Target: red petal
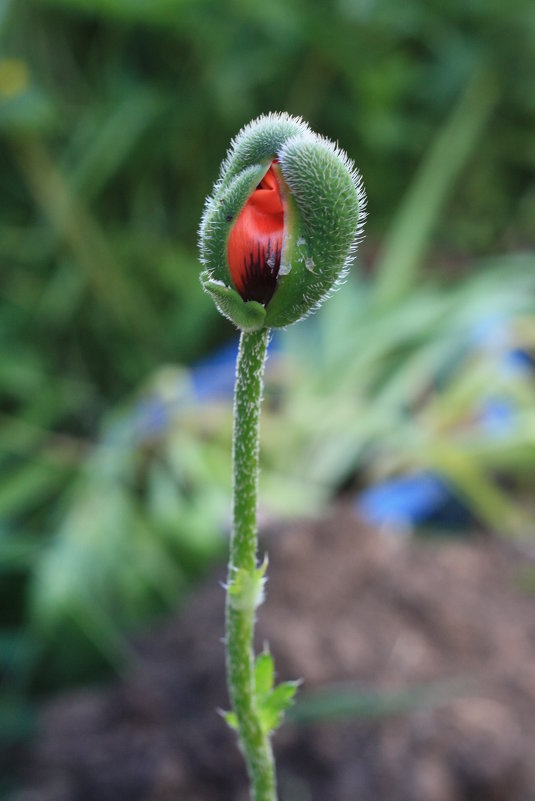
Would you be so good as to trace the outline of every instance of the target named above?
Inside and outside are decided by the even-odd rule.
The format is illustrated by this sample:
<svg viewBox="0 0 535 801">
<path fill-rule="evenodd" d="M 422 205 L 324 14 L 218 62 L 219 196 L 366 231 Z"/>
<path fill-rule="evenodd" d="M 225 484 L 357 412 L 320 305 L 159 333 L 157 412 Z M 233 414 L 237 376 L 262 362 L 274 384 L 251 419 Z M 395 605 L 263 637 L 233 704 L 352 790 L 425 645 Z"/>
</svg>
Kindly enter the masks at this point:
<svg viewBox="0 0 535 801">
<path fill-rule="evenodd" d="M 234 224 L 228 240 L 228 260 L 232 279 L 236 288 L 244 300 L 255 300 L 266 305 L 271 298 L 276 288 L 281 256 L 284 225 L 283 201 L 273 163 L 241 211 Z"/>
</svg>

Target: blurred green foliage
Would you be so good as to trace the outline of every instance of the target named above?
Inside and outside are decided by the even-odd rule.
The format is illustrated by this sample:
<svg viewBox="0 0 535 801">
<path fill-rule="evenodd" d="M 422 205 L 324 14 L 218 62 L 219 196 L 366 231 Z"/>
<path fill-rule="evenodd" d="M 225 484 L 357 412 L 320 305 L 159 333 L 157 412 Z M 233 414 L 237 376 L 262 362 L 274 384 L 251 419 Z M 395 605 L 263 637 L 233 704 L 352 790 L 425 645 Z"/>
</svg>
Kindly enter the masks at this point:
<svg viewBox="0 0 535 801">
<path fill-rule="evenodd" d="M 465 350 L 471 332 L 490 312 L 508 326 L 508 346 L 534 350 L 533 293 L 535 222 L 535 95 L 535 16 L 531 0 L 492 1 L 303 0 L 0 0 L 0 134 L 2 142 L 0 213 L 0 572 L 0 673 L 10 694 L 0 732 L 19 736 L 30 691 L 92 673 L 101 657 L 119 667 L 128 653 L 123 632 L 159 609 L 168 607 L 222 548 L 218 529 L 227 514 L 230 427 L 228 403 L 197 408 L 185 368 L 156 369 L 168 363 L 188 365 L 234 334 L 200 290 L 195 242 L 200 212 L 230 138 L 252 117 L 273 109 L 299 114 L 350 152 L 364 174 L 370 213 L 364 262 L 374 281 L 361 280 L 335 297 L 318 318 L 287 334 L 292 369 L 275 369 L 265 418 L 263 496 L 270 507 L 295 514 L 326 498 L 362 470 L 366 480 L 398 471 L 433 468 L 449 480 L 486 524 L 511 532 L 525 531 L 532 510 L 522 500 L 534 471 L 533 379 L 524 375 L 504 381 L 493 349 Z M 466 425 L 476 418 L 488 388 L 518 404 L 517 424 L 500 441 Z M 141 384 L 141 395 L 171 397 L 172 421 L 156 437 L 133 437 L 130 420 L 140 398 L 124 402 Z M 528 253 L 485 262 L 488 252 L 522 250 Z"/>
</svg>

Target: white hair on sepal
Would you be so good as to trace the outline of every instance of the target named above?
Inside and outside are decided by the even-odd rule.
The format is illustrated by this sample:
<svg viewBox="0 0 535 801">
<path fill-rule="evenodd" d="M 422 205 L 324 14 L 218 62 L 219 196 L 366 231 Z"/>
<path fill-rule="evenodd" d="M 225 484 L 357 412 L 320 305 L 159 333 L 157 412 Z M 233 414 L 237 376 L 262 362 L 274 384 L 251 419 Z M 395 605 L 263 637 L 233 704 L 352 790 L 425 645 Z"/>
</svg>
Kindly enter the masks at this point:
<svg viewBox="0 0 535 801">
<path fill-rule="evenodd" d="M 363 177 L 355 163 L 348 155 L 347 152 L 336 143 L 333 142 L 326 137 L 319 134 L 315 134 L 316 139 L 329 149 L 340 159 L 348 171 L 350 175 L 357 194 L 358 204 L 358 222 L 354 238 L 348 256 L 346 260 L 349 264 L 344 265 L 344 271 L 348 272 L 353 258 L 360 243 L 364 237 L 364 226 L 368 215 L 367 210 L 367 198 L 364 184 Z"/>
<path fill-rule="evenodd" d="M 232 139 L 228 151 L 229 155 L 233 151 L 243 138 L 253 130 L 267 123 L 284 123 L 295 124 L 300 129 L 297 133 L 305 134 L 307 132 L 312 132 L 309 125 L 299 116 L 290 115 L 286 112 L 269 112 L 259 116 L 242 127 L 238 133 Z"/>
<path fill-rule="evenodd" d="M 292 146 L 296 144 L 296 139 L 316 144 L 320 144 L 328 150 L 340 161 L 347 171 L 351 179 L 357 196 L 358 208 L 358 219 L 353 240 L 343 266 L 340 277 L 343 281 L 348 272 L 359 245 L 364 237 L 364 228 L 367 217 L 367 198 L 362 175 L 354 162 L 342 148 L 326 137 L 316 133 L 309 129 L 304 135 L 297 135 L 286 140 L 279 152 L 279 160 L 283 174 L 289 181 L 294 177 L 293 193 L 295 197 L 299 198 L 298 182 L 294 179 L 298 176 L 293 175 L 293 170 L 286 162 L 285 155 Z M 340 282 L 338 278 L 335 283 L 337 289 Z"/>
<path fill-rule="evenodd" d="M 232 138 L 228 149 L 221 165 L 218 179 L 214 188 L 214 194 L 216 194 L 225 177 L 237 149 L 250 133 L 255 131 L 269 135 L 269 125 L 277 125 L 281 123 L 297 126 L 297 130 L 291 135 L 303 135 L 309 132 L 312 133 L 310 127 L 301 117 L 288 114 L 287 112 L 269 112 L 259 116 L 242 127 L 238 133 Z"/>
<path fill-rule="evenodd" d="M 347 170 L 350 176 L 357 195 L 358 205 L 358 221 L 352 245 L 346 261 L 350 262 L 359 244 L 364 239 L 364 228 L 367 217 L 367 198 L 362 175 L 355 163 L 341 147 L 326 137 L 313 131 L 309 127 L 305 134 L 289 138 L 283 145 L 279 154 L 279 159 L 284 175 L 285 167 L 285 151 L 294 144 L 294 139 L 298 137 L 315 143 L 319 143 L 331 151 Z M 299 189 L 295 189 L 296 197 Z"/>
</svg>

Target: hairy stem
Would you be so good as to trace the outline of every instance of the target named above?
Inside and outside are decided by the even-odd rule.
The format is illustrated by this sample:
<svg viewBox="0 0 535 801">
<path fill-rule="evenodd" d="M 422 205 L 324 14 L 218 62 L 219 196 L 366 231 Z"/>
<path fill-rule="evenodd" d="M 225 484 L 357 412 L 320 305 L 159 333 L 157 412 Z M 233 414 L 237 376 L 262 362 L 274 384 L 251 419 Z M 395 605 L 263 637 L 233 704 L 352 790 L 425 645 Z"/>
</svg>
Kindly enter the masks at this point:
<svg viewBox="0 0 535 801">
<path fill-rule="evenodd" d="M 266 329 L 241 335 L 236 377 L 234 408 L 233 455 L 233 526 L 230 550 L 226 612 L 227 678 L 240 740 L 251 782 L 253 801 L 276 801 L 276 787 L 274 763 L 269 737 L 263 730 L 256 706 L 254 680 L 254 650 L 253 643 L 255 610 L 261 600 L 263 579 L 257 565 L 257 505 L 259 442 L 259 422 L 263 383 L 263 376 L 269 333 Z"/>
</svg>

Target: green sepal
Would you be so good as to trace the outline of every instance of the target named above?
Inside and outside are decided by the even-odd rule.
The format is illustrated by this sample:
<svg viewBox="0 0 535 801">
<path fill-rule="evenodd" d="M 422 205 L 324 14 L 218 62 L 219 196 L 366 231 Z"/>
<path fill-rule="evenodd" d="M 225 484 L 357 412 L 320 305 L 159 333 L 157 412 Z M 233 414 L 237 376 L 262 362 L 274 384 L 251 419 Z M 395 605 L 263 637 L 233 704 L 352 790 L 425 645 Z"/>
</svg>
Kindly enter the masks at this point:
<svg viewBox="0 0 535 801">
<path fill-rule="evenodd" d="M 336 285 L 344 279 L 358 228 L 363 200 L 358 176 L 346 156 L 329 142 L 317 136 L 306 135 L 292 138 L 283 146 L 279 155 L 280 168 L 292 200 L 293 211 L 287 233 L 290 238 L 285 255 L 287 264 L 282 264 L 276 292 L 267 307 L 266 322 L 267 327 L 283 327 L 300 319 L 320 305 Z"/>
<path fill-rule="evenodd" d="M 286 141 L 293 137 L 310 133 L 310 127 L 301 119 L 285 114 L 268 114 L 252 121 L 241 130 L 232 142 L 228 153 L 220 168 L 220 176 L 216 188 L 216 192 L 225 188 L 234 177 L 254 163 L 262 163 L 268 165 L 274 159 Z"/>
<path fill-rule="evenodd" d="M 227 243 L 231 228 L 236 218 L 256 186 L 263 177 L 269 167 L 269 162 L 264 164 L 255 162 L 244 170 L 224 187 L 216 185 L 214 193 L 206 202 L 200 228 L 200 251 L 201 261 L 205 266 L 212 279 L 221 282 L 225 285 L 231 287 L 232 283 L 227 256 Z"/>
<path fill-rule="evenodd" d="M 201 282 L 204 290 L 211 295 L 219 311 L 239 328 L 244 331 L 250 332 L 259 330 L 265 326 L 266 309 L 263 305 L 255 301 L 244 301 L 235 289 L 211 278 L 208 271 L 204 271 L 201 275 Z"/>
</svg>

